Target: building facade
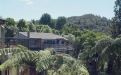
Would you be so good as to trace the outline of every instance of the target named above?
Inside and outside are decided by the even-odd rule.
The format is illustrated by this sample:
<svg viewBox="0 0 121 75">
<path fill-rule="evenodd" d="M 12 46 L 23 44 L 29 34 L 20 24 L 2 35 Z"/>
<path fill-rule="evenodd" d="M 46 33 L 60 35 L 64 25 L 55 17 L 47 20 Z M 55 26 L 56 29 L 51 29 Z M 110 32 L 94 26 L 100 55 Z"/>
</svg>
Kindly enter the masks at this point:
<svg viewBox="0 0 121 75">
<path fill-rule="evenodd" d="M 13 36 L 13 40 L 10 40 L 10 45 L 6 47 L 10 47 L 11 46 L 12 48 L 12 44 L 14 47 L 14 45 L 19 44 L 24 46 L 31 50 L 43 50 L 47 48 L 53 48 L 58 52 L 66 52 L 68 44 L 68 40 L 65 38 L 61 36 L 50 33 L 44 33 L 30 32 L 18 32 L 15 36 L 14 38 Z"/>
</svg>

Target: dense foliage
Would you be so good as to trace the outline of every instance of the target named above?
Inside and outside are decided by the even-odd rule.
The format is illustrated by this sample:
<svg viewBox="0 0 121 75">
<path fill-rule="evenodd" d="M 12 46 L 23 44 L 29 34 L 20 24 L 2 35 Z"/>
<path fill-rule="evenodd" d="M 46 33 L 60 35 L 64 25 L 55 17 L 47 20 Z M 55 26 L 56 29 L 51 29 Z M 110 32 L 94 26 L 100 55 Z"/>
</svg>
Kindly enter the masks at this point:
<svg viewBox="0 0 121 75">
<path fill-rule="evenodd" d="M 116 0 L 115 3 L 114 9 L 115 17 L 112 18 L 112 37 L 114 38 L 118 37 L 121 33 L 121 0 Z"/>
<path fill-rule="evenodd" d="M 77 24 L 80 28 L 81 29 L 85 28 L 86 29 L 87 29 L 99 32 L 110 32 L 110 25 L 111 21 L 105 17 L 102 17 L 91 14 L 86 14 L 82 16 L 75 16 L 67 18 L 67 23 L 70 24 Z"/>
<path fill-rule="evenodd" d="M 66 54 L 56 54 L 55 50 L 51 48 L 50 49 L 40 50 L 39 52 L 37 51 L 33 51 L 27 50 L 27 48 L 21 46 L 17 46 L 19 47 L 16 47 L 12 49 L 2 49 L 1 48 L 0 53 L 2 53 L 2 57 L 0 58 L 2 58 L 6 57 L 5 53 L 9 53 L 13 54 L 10 56 L 10 54 L 8 60 L 1 65 L 0 66 L 0 70 L 4 70 L 10 68 L 18 66 L 23 68 L 21 70 L 20 72 L 20 75 L 39 75 L 37 74 L 42 75 L 77 75 L 75 74 L 82 75 L 89 75 L 88 71 L 87 70 L 81 62 L 80 60 L 75 59 L 70 56 Z"/>
</svg>

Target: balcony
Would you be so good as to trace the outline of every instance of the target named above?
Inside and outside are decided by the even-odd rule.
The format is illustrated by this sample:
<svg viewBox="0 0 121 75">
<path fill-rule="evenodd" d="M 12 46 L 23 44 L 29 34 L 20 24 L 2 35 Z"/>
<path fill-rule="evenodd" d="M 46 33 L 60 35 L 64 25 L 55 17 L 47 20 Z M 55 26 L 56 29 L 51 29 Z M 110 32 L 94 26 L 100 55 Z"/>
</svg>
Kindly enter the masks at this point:
<svg viewBox="0 0 121 75">
<path fill-rule="evenodd" d="M 53 48 L 57 51 L 62 51 L 67 49 L 67 46 L 64 44 L 45 44 L 43 45 L 44 49 L 47 48 Z"/>
</svg>

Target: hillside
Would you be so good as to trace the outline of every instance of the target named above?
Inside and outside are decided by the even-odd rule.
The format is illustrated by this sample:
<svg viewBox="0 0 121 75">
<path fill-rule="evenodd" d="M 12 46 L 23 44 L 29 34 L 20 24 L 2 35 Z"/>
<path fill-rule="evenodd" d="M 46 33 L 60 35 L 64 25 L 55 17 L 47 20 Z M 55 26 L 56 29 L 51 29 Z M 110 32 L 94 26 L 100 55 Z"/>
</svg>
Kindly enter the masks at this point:
<svg viewBox="0 0 121 75">
<path fill-rule="evenodd" d="M 85 28 L 86 29 L 92 30 L 98 32 L 109 32 L 110 30 L 109 29 L 110 23 L 111 21 L 105 17 L 102 17 L 91 14 L 86 14 L 82 16 L 76 16 L 68 17 L 67 19 L 67 23 L 70 24 L 77 24 L 80 28 L 81 29 Z"/>
</svg>

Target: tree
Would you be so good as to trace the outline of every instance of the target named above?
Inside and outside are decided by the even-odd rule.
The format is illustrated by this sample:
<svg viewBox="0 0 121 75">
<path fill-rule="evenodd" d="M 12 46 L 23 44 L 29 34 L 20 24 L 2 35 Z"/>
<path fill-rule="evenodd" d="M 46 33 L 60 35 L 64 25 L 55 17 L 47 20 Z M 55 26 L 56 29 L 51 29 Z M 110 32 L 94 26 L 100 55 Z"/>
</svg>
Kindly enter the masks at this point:
<svg viewBox="0 0 121 75">
<path fill-rule="evenodd" d="M 110 20 L 104 17 L 102 17 L 92 14 L 84 14 L 86 15 L 78 16 L 68 17 L 67 20 L 68 25 L 74 24 L 78 25 L 78 28 L 82 30 L 83 29 L 87 29 L 97 32 L 101 32 L 110 33 Z"/>
<path fill-rule="evenodd" d="M 15 22 L 13 18 L 6 18 L 7 24 L 8 26 L 13 25 L 14 27 L 15 23 Z"/>
<path fill-rule="evenodd" d="M 47 25 L 36 25 L 36 31 L 39 32 L 48 33 L 52 33 L 52 29 Z"/>
<path fill-rule="evenodd" d="M 41 31 L 44 33 L 52 33 L 52 29 L 50 28 L 45 28 Z"/>
<path fill-rule="evenodd" d="M 36 32 L 36 28 L 34 24 L 33 23 L 29 23 L 29 31 L 32 32 Z"/>
<path fill-rule="evenodd" d="M 65 35 L 67 35 L 73 31 L 70 30 L 72 29 L 67 26 L 67 25 L 63 25 L 62 30 L 61 28 L 61 33 Z"/>
<path fill-rule="evenodd" d="M 27 31 L 28 29 L 27 28 L 26 21 L 24 19 L 20 19 L 17 25 L 17 26 L 19 29 L 19 31 Z"/>
<path fill-rule="evenodd" d="M 49 25 L 51 21 L 51 15 L 50 15 L 46 13 L 44 14 L 43 14 L 39 21 L 39 24 L 42 24 Z"/>
<path fill-rule="evenodd" d="M 60 31 L 55 29 L 52 29 L 52 33 L 55 34 L 60 35 Z"/>
<path fill-rule="evenodd" d="M 5 37 L 14 37 L 16 31 L 16 27 L 14 26 L 6 26 L 5 24 Z"/>
<path fill-rule="evenodd" d="M 121 72 L 119 71 L 121 68 L 121 64 L 120 66 L 121 61 L 120 54 L 121 54 L 120 50 L 121 46 L 120 47 L 121 42 L 121 38 L 112 39 L 111 37 L 105 37 L 103 38 L 102 38 L 97 41 L 96 42 L 94 45 L 91 45 L 91 42 L 86 42 L 83 44 L 84 48 L 83 52 L 80 53 L 79 56 L 80 59 L 86 62 L 87 67 L 89 72 L 93 75 L 93 74 L 102 75 L 117 75 L 121 74 Z"/>
<path fill-rule="evenodd" d="M 83 46 L 82 45 L 88 38 L 92 40 L 93 41 L 95 41 L 101 37 L 98 37 L 98 36 L 95 32 L 87 30 L 84 30 L 84 31 L 81 36 L 77 37 L 78 42 L 79 42 L 76 47 L 75 49 L 75 53 L 74 56 L 77 57 L 78 57 L 78 55 L 81 50 L 83 50 Z"/>
<path fill-rule="evenodd" d="M 31 21 L 35 26 L 36 22 L 33 18 Z"/>
<path fill-rule="evenodd" d="M 112 22 L 112 26 L 113 32 L 112 30 L 112 35 L 114 38 L 121 34 L 121 12 L 120 14 L 121 10 L 121 0 L 116 0 L 115 3 L 114 9 L 115 15 L 115 16 L 112 21 L 113 23 Z"/>
<path fill-rule="evenodd" d="M 73 57 L 70 56 L 66 54 L 57 54 L 52 58 L 54 59 L 52 73 L 49 75 L 89 75 L 88 71 L 86 69 L 83 65 L 81 61 L 73 58 Z"/>
<path fill-rule="evenodd" d="M 1 65 L 0 66 L 0 70 L 4 70 L 8 68 L 15 67 L 13 66 L 18 66 L 18 65 L 24 68 L 21 69 L 23 69 L 20 75 L 38 75 L 36 74 L 43 75 L 54 75 L 52 74 L 61 75 L 71 75 L 69 74 L 73 75 L 77 74 L 82 75 L 89 75 L 88 71 L 87 70 L 83 65 L 82 63 L 81 65 L 81 61 L 75 59 L 68 55 L 64 54 L 56 54 L 55 50 L 52 48 L 47 49 L 38 51 L 40 52 L 36 51 L 29 51 L 31 50 L 22 51 L 13 55 L 5 62 Z M 4 55 L 6 51 L 7 53 L 8 51 L 7 49 L 5 52 L 4 50 Z M 52 72 L 47 72 L 50 71 Z"/>
<path fill-rule="evenodd" d="M 49 26 L 52 28 L 55 28 L 56 26 L 56 20 L 52 19 L 50 23 L 49 22 Z"/>
<path fill-rule="evenodd" d="M 6 22 L 5 29 L 5 37 L 13 37 L 16 31 L 17 26 L 16 28 L 15 23 L 15 22 L 13 18 L 6 18 L 7 24 Z"/>
<path fill-rule="evenodd" d="M 66 18 L 64 17 L 58 17 L 56 24 L 56 29 L 60 30 L 61 28 L 62 30 L 63 25 L 66 24 Z"/>
<path fill-rule="evenodd" d="M 64 35 L 64 36 L 67 40 L 68 38 L 69 44 L 73 46 L 75 43 L 75 36 L 71 34 L 67 34 L 69 35 Z"/>
</svg>

